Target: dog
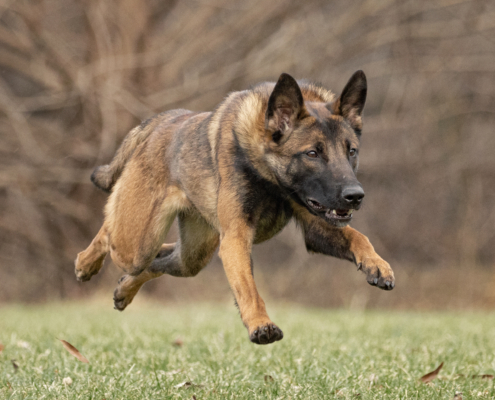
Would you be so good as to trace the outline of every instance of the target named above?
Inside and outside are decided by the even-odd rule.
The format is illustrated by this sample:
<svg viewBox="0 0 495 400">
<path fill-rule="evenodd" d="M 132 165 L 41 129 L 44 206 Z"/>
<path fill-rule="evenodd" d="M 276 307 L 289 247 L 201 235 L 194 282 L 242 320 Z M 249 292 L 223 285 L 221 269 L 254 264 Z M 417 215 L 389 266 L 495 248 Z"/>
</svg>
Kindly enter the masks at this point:
<svg viewBox="0 0 495 400">
<path fill-rule="evenodd" d="M 307 250 L 349 260 L 365 273 L 368 283 L 385 290 L 394 289 L 395 279 L 391 266 L 376 253 L 368 238 L 347 225 L 362 203 L 364 191 L 356 176 L 362 127 L 362 114 L 367 94 L 367 81 L 363 71 L 356 71 L 349 80 L 339 97 L 319 84 L 296 80 L 284 72 L 275 83 L 261 83 L 247 90 L 230 93 L 214 112 L 195 112 L 179 109 L 155 115 L 129 132 L 110 164 L 97 167 L 90 178 L 97 187 L 110 192 L 102 227 L 87 249 L 79 253 L 75 262 L 75 271 L 78 281 L 87 281 L 100 270 L 106 255 L 110 253 L 113 262 L 125 272 L 114 293 L 114 308 L 124 311 L 144 283 L 165 274 L 180 277 L 193 277 L 207 265 L 217 248 L 242 318 L 252 342 L 259 344 L 273 343 L 283 338 L 283 331 L 270 320 L 253 278 L 251 251 L 253 245 L 271 239 L 293 218 L 302 231 Z M 176 243 L 164 244 L 165 236 L 176 217 L 179 225 L 179 237 Z"/>
</svg>

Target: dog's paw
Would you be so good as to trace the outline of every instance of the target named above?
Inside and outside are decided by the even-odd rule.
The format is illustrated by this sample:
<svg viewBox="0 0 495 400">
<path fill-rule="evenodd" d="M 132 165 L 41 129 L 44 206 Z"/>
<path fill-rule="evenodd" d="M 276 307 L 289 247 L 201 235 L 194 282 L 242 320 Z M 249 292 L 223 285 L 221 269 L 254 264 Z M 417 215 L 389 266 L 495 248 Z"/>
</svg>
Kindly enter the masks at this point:
<svg viewBox="0 0 495 400">
<path fill-rule="evenodd" d="M 393 271 L 388 263 L 384 260 L 379 257 L 373 257 L 371 258 L 366 258 L 359 264 L 358 269 L 363 271 L 367 276 L 367 281 L 370 285 L 379 287 L 384 290 L 392 290 L 395 286 L 395 279 Z"/>
<path fill-rule="evenodd" d="M 77 281 L 82 282 L 84 282 L 89 281 L 94 274 L 94 273 L 89 272 L 81 270 L 78 270 L 76 267 L 75 269 L 75 273 Z"/>
<path fill-rule="evenodd" d="M 131 303 L 137 291 L 129 290 L 128 282 L 132 280 L 132 276 L 128 275 L 124 275 L 119 279 L 117 288 L 115 289 L 113 298 L 114 304 L 114 309 L 122 311 Z"/>
<path fill-rule="evenodd" d="M 259 326 L 250 333 L 250 338 L 251 342 L 258 344 L 268 344 L 277 341 L 281 340 L 283 338 L 283 334 L 282 330 L 272 323 L 269 323 L 264 325 Z"/>
<path fill-rule="evenodd" d="M 75 271 L 76 279 L 80 282 L 85 282 L 90 280 L 92 276 L 96 274 L 99 270 L 98 268 L 89 268 L 84 269 L 78 268 L 78 259 L 76 259 L 75 262 L 75 268 L 74 273 Z"/>
<path fill-rule="evenodd" d="M 103 264 L 105 257 L 104 255 L 90 263 L 88 263 L 86 259 L 80 255 L 84 253 L 79 253 L 74 263 L 75 267 L 74 273 L 75 271 L 76 279 L 81 282 L 89 281 L 93 275 L 97 274 L 100 270 Z"/>
</svg>

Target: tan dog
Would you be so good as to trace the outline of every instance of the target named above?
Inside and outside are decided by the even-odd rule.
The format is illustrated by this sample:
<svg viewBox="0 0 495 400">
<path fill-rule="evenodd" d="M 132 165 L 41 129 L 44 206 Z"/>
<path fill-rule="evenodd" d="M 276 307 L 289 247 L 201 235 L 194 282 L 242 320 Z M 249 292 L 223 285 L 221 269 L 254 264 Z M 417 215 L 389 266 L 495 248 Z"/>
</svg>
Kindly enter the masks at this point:
<svg viewBox="0 0 495 400">
<path fill-rule="evenodd" d="M 209 261 L 219 245 L 222 262 L 251 341 L 262 345 L 282 339 L 284 333 L 268 318 L 264 302 L 258 294 L 252 274 L 251 246 L 274 237 L 293 217 L 302 229 L 308 251 L 322 253 L 352 261 L 366 274 L 368 283 L 390 291 L 394 286 L 394 274 L 388 263 L 375 252 L 367 237 L 348 226 L 354 210 L 359 209 L 364 193 L 356 177 L 362 122 L 361 116 L 367 93 L 366 77 L 360 70 L 351 77 L 339 98 L 321 86 L 305 82 L 296 82 L 290 75 L 282 74 L 277 83 L 262 83 L 249 90 L 231 93 L 214 112 L 197 113 L 185 110 L 175 110 L 156 115 L 132 130 L 125 139 L 112 162 L 95 170 L 91 178 L 97 187 L 111 192 L 105 211 L 105 220 L 100 231 L 86 250 L 77 255 L 75 272 L 79 281 L 86 281 L 99 271 L 108 251 L 114 263 L 127 273 L 120 280 L 114 295 L 115 307 L 121 311 L 129 304 L 144 283 L 163 274 L 181 277 L 195 276 Z M 180 237 L 176 243 L 162 244 L 175 217 L 179 223 Z"/>
</svg>

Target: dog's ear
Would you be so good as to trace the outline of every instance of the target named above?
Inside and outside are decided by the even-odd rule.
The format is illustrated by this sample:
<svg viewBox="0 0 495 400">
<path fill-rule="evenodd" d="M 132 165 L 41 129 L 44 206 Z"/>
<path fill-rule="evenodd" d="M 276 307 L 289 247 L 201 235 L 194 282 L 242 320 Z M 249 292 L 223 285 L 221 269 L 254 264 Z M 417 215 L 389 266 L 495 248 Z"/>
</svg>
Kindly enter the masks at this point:
<svg viewBox="0 0 495 400">
<path fill-rule="evenodd" d="M 362 70 L 359 70 L 354 73 L 346 85 L 338 99 L 334 102 L 327 105 L 327 107 L 333 114 L 342 116 L 351 123 L 352 128 L 359 132 L 362 130 L 362 112 L 365 104 L 367 93 L 367 82 L 365 74 Z"/>
<path fill-rule="evenodd" d="M 297 119 L 302 117 L 305 112 L 303 96 L 300 88 L 294 78 L 286 73 L 282 73 L 279 78 L 269 99 L 265 117 L 265 128 L 271 135 L 273 140 L 278 143 L 283 137 L 287 138 L 294 128 L 295 123 Z"/>
</svg>

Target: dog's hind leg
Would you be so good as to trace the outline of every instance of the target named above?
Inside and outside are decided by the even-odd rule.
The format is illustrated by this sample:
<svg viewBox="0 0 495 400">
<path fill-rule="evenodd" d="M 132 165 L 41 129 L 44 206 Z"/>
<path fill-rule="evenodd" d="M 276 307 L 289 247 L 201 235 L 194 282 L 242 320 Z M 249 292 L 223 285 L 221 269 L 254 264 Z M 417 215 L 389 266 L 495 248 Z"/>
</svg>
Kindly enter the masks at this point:
<svg viewBox="0 0 495 400">
<path fill-rule="evenodd" d="M 130 274 L 124 276 L 119 280 L 118 285 L 114 293 L 114 302 L 115 308 L 122 311 L 132 300 L 143 284 L 150 280 L 166 274 L 178 277 L 189 277 L 197 275 L 207 264 L 211 259 L 219 243 L 219 234 L 202 217 L 197 214 L 192 214 L 180 213 L 178 217 L 179 229 L 179 240 L 173 244 L 163 244 L 158 255 L 148 268 L 138 275 L 134 276 Z"/>
<path fill-rule="evenodd" d="M 105 224 L 104 224 L 87 249 L 79 253 L 75 261 L 75 273 L 78 281 L 87 281 L 94 275 L 98 273 L 102 266 L 105 258 L 109 250 L 108 235 Z"/>
<path fill-rule="evenodd" d="M 171 275 L 177 277 L 191 277 L 195 276 L 208 264 L 219 244 L 219 234 L 202 216 L 197 213 L 180 213 L 178 217 L 179 235 L 179 239 L 174 246 L 174 250 L 164 257 L 159 257 L 154 260 L 149 268 L 152 272 Z"/>
</svg>

